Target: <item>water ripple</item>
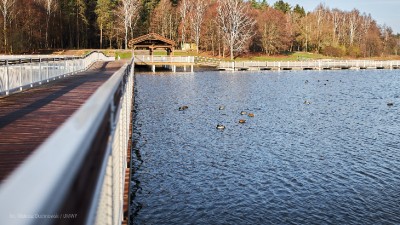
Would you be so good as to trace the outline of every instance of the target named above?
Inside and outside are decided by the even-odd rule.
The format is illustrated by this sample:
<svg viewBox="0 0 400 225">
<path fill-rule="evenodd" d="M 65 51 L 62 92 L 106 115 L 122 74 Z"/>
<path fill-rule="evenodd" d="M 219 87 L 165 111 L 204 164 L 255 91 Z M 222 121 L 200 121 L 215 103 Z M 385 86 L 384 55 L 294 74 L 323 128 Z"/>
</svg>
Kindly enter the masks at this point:
<svg viewBox="0 0 400 225">
<path fill-rule="evenodd" d="M 207 72 L 195 74 L 180 74 L 136 75 L 136 97 L 132 169 L 131 224 L 400 224 L 400 218 L 400 164 L 400 145 L 397 140 L 400 136 L 398 108 L 400 104 L 398 95 L 400 80 L 396 71 L 374 71 L 274 72 L 245 72 L 239 73 Z M 241 110 L 256 114 L 253 118 L 240 114 Z M 221 132 L 214 127 L 220 123 L 227 128 Z M 182 104 L 190 107 L 184 111 L 177 111 Z M 247 123 L 239 124 L 239 119 L 245 119 Z M 393 107 L 386 106 L 389 101 L 394 103 Z M 225 105 L 225 110 L 219 110 L 219 105 Z"/>
</svg>

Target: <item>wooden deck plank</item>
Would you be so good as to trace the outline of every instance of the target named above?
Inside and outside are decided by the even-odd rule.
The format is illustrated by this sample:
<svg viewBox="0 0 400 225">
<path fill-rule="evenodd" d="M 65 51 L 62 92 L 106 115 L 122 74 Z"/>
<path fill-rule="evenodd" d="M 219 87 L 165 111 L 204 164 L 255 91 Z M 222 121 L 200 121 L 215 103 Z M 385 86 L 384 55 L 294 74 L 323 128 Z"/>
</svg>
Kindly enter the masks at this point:
<svg viewBox="0 0 400 225">
<path fill-rule="evenodd" d="M 96 63 L 87 71 L 31 89 L 2 98 L 0 98 L 0 183 L 4 181 L 10 173 L 22 163 L 37 147 L 84 103 L 95 91 L 104 82 L 123 65 L 123 62 L 117 61 L 115 62 L 100 62 Z"/>
</svg>

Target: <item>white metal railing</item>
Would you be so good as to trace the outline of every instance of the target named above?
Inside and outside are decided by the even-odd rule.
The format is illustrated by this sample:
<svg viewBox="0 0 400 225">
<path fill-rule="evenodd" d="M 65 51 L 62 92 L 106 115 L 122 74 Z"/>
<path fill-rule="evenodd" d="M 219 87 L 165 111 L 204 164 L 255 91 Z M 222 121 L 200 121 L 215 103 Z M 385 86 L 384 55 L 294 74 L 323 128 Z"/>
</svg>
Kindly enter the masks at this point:
<svg viewBox="0 0 400 225">
<path fill-rule="evenodd" d="M 160 63 L 164 62 L 175 63 L 194 63 L 194 57 L 192 56 L 163 56 L 145 55 L 135 55 L 135 60 L 136 62 L 151 63 Z"/>
<path fill-rule="evenodd" d="M 107 81 L 60 127 L 0 186 L 0 224 L 15 225 L 52 224 L 79 224 L 120 225 L 123 217 L 123 199 L 125 175 L 125 171 L 128 167 L 126 159 L 127 155 L 131 117 L 133 93 L 133 66 L 126 64 Z"/>
<path fill-rule="evenodd" d="M 301 68 L 299 69 L 310 68 L 320 69 L 329 68 L 382 68 L 398 68 L 400 65 L 400 61 L 385 61 L 363 60 L 345 60 L 339 61 L 317 60 L 315 61 L 293 61 L 279 62 L 245 61 L 231 62 L 223 61 L 219 63 L 219 68 L 229 68 L 233 69 L 238 68 L 248 68 L 255 67 L 274 68 L 278 69 L 285 68 Z"/>
<path fill-rule="evenodd" d="M 0 56 L 0 95 L 7 95 L 11 92 L 21 90 L 25 87 L 32 87 L 37 84 L 41 84 L 44 82 L 48 82 L 52 79 L 58 78 L 86 70 L 96 61 L 110 61 L 114 60 L 114 57 L 108 57 L 100 52 L 93 52 L 83 57 L 65 56 L 64 57 L 56 56 L 34 56 L 30 57 L 22 55 L 18 56 Z"/>
</svg>

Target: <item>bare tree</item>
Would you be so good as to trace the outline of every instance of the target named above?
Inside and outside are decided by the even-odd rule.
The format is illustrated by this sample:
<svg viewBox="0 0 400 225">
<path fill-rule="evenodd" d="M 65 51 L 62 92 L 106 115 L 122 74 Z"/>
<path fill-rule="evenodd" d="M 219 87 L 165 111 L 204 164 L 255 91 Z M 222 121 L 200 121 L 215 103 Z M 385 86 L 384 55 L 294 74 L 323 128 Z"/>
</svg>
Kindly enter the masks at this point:
<svg viewBox="0 0 400 225">
<path fill-rule="evenodd" d="M 326 11 L 327 11 L 324 5 L 321 3 L 322 4 L 318 5 L 315 11 L 316 21 L 316 27 L 315 31 L 316 35 L 315 39 L 316 38 L 317 52 L 320 52 L 322 43 L 322 39 L 323 23 L 326 15 Z"/>
<path fill-rule="evenodd" d="M 364 14 L 362 18 L 361 27 L 361 33 L 359 42 L 361 45 L 363 50 L 364 56 L 365 58 L 367 53 L 366 44 L 368 36 L 368 32 L 371 26 L 373 21 L 371 15 L 368 15 Z"/>
<path fill-rule="evenodd" d="M 49 25 L 51 17 L 53 13 L 56 9 L 56 1 L 54 0 L 42 0 L 40 1 L 44 4 L 46 11 L 46 22 L 45 39 L 45 47 L 48 48 L 49 48 Z"/>
<path fill-rule="evenodd" d="M 128 36 L 129 32 L 133 33 L 133 29 L 136 24 L 140 7 L 140 1 L 138 0 L 121 0 L 122 6 L 123 15 L 123 19 L 125 35 L 124 40 L 125 40 L 125 44 L 124 46 L 126 50 L 128 47 Z"/>
<path fill-rule="evenodd" d="M 333 9 L 331 13 L 332 27 L 333 28 L 332 31 L 333 31 L 332 34 L 333 43 L 334 45 L 338 45 L 339 39 L 337 34 L 339 33 L 340 15 L 341 14 L 339 10 L 337 9 Z"/>
<path fill-rule="evenodd" d="M 7 25 L 9 22 L 12 16 L 12 12 L 14 8 L 15 2 L 15 0 L 1 0 L 0 3 L 0 10 L 2 14 L 3 18 L 3 26 L 4 44 L 4 49 L 5 53 L 7 53 L 8 37 L 7 39 L 8 34 Z"/>
<path fill-rule="evenodd" d="M 249 9 L 247 5 L 241 0 L 219 0 L 218 13 L 218 18 L 222 31 L 225 41 L 228 45 L 231 59 L 232 61 L 234 58 L 234 54 L 244 51 L 247 45 L 249 40 L 253 35 L 253 29 L 255 22 L 249 15 Z"/>
<path fill-rule="evenodd" d="M 188 21 L 187 20 L 190 9 L 190 5 L 189 1 L 191 0 L 182 0 L 180 4 L 179 9 L 181 20 L 181 39 L 182 45 L 185 43 L 186 39 L 186 25 Z"/>
<path fill-rule="evenodd" d="M 354 10 L 350 12 L 349 17 L 349 43 L 351 47 L 354 43 L 354 40 L 357 34 L 359 22 L 359 12 L 358 10 Z"/>
<path fill-rule="evenodd" d="M 303 51 L 304 51 L 308 52 L 309 50 L 311 36 L 312 30 L 312 15 L 310 14 L 306 14 L 302 19 L 301 17 L 299 28 L 298 26 L 299 32 L 299 37 L 297 37 L 297 41 L 301 43 L 302 43 Z"/>
<path fill-rule="evenodd" d="M 171 39 L 175 39 L 176 37 L 176 32 L 178 28 L 177 25 L 178 22 L 177 17 L 177 11 L 173 6 L 170 0 L 161 0 L 157 6 L 153 11 L 153 15 L 150 20 L 150 26 L 149 28 L 150 32 L 154 32 Z"/>
<path fill-rule="evenodd" d="M 208 4 L 207 1 L 201 0 L 192 0 L 191 2 L 192 6 L 190 7 L 191 11 L 190 22 L 192 30 L 193 38 L 195 40 L 197 53 L 199 52 L 199 45 L 201 33 L 201 29 L 203 22 L 205 12 Z"/>
<path fill-rule="evenodd" d="M 346 42 L 346 36 L 347 30 L 348 18 L 346 13 L 342 12 L 341 13 L 339 16 L 339 20 L 338 35 L 338 42 L 341 42 L 343 46 Z"/>
<path fill-rule="evenodd" d="M 269 8 L 264 10 L 259 14 L 257 19 L 258 29 L 258 34 L 261 44 L 262 48 L 267 55 L 279 53 L 281 51 L 289 49 L 291 41 L 290 37 L 291 37 L 290 29 L 287 24 L 291 23 L 286 19 L 287 15 L 285 15 L 282 11 L 273 9 Z"/>
</svg>

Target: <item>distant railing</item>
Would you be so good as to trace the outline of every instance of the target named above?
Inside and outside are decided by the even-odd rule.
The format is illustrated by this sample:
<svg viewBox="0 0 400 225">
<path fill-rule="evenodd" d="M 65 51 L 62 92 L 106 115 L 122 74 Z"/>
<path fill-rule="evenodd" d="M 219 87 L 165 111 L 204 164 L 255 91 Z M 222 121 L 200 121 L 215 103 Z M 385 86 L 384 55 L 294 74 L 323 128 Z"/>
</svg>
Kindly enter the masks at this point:
<svg viewBox="0 0 400 225">
<path fill-rule="evenodd" d="M 301 69 L 308 69 L 306 68 L 314 69 L 337 68 L 398 68 L 400 65 L 400 61 L 385 61 L 363 60 L 329 61 L 324 60 L 319 60 L 315 61 L 292 61 L 280 62 L 242 61 L 228 62 L 224 61 L 219 63 L 219 68 L 229 68 L 233 69 L 238 68 L 263 68 L 282 69 L 286 68 Z"/>
<path fill-rule="evenodd" d="M 44 56 L 27 56 L 23 55 L 17 56 L 0 56 L 0 95 L 7 95 L 15 91 L 21 91 L 22 89 L 32 87 L 54 79 L 62 77 L 86 70 L 96 61 L 110 61 L 114 60 L 114 57 L 108 57 L 100 52 L 93 52 L 83 57 L 65 56 L 66 57 L 48 55 Z"/>
<path fill-rule="evenodd" d="M 119 70 L 105 83 L 59 128 L 0 186 L 0 224 L 14 225 L 55 224 L 75 224 L 120 225 L 123 217 L 123 202 L 125 171 L 128 167 L 126 159 L 127 155 L 133 98 L 133 63 L 125 65 Z"/>
<path fill-rule="evenodd" d="M 164 62 L 171 63 L 194 63 L 194 57 L 192 56 L 163 56 L 145 55 L 135 55 L 135 61 L 138 63 L 160 63 Z"/>
</svg>

